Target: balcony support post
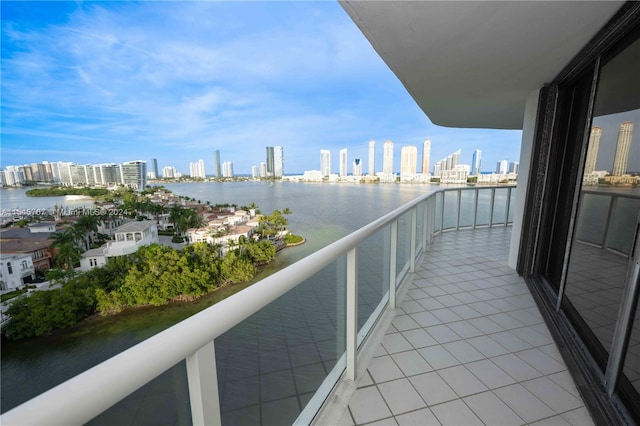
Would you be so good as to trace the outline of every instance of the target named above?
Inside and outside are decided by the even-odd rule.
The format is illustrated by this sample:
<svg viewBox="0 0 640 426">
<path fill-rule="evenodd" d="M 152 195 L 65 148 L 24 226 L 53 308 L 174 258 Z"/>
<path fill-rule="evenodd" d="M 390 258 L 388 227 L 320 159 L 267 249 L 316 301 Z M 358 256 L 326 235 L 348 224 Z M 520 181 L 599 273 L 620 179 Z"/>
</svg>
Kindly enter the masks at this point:
<svg viewBox="0 0 640 426">
<path fill-rule="evenodd" d="M 491 199 L 490 203 L 489 222 L 489 228 L 491 228 L 493 224 L 493 215 L 495 200 L 495 188 L 491 188 Z"/>
<path fill-rule="evenodd" d="M 443 233 L 444 233 L 444 221 L 445 203 L 445 199 L 446 191 L 442 191 L 444 192 L 441 192 L 442 195 L 441 200 L 442 198 L 440 217 L 440 232 Z"/>
<path fill-rule="evenodd" d="M 510 204 L 512 192 L 512 188 L 511 187 L 507 187 L 507 195 L 505 211 L 505 219 L 504 224 L 505 228 L 508 224 L 508 221 L 510 209 Z"/>
<path fill-rule="evenodd" d="M 460 226 L 461 204 L 461 197 L 462 191 L 463 190 L 459 189 L 455 192 L 457 192 L 457 207 L 456 224 L 455 228 L 457 232 L 458 231 Z"/>
<path fill-rule="evenodd" d="M 423 203 L 423 233 L 422 237 L 423 253 L 426 253 L 429 242 L 429 235 L 431 231 L 429 209 L 431 197 Z"/>
<path fill-rule="evenodd" d="M 389 263 L 390 267 L 389 269 L 390 273 L 389 278 L 389 305 L 391 309 L 396 309 L 396 280 L 397 248 L 398 222 L 397 218 L 391 223 L 390 242 Z"/>
<path fill-rule="evenodd" d="M 214 341 L 212 341 L 198 350 L 186 359 L 189 394 L 192 417 L 192 423 L 195 425 L 222 425 L 221 418 L 217 374 L 217 370 Z"/>
<path fill-rule="evenodd" d="M 411 222 L 410 255 L 410 270 L 409 268 L 410 273 L 415 273 L 416 244 L 417 246 L 417 205 L 411 212 Z"/>
<path fill-rule="evenodd" d="M 357 377 L 357 344 L 358 322 L 358 273 L 357 246 L 347 252 L 347 275 L 346 298 L 346 353 L 347 357 L 346 376 L 350 381 L 355 381 Z"/>
<path fill-rule="evenodd" d="M 476 230 L 477 220 L 478 209 L 479 195 L 479 188 L 474 188 L 474 192 L 475 195 L 474 200 L 473 221 L 472 228 Z"/>
<path fill-rule="evenodd" d="M 613 221 L 612 219 L 616 211 L 618 202 L 618 197 L 615 195 L 611 195 L 607 217 L 605 227 L 605 231 L 601 247 L 602 249 L 606 249 L 609 243 L 609 236 Z"/>
</svg>

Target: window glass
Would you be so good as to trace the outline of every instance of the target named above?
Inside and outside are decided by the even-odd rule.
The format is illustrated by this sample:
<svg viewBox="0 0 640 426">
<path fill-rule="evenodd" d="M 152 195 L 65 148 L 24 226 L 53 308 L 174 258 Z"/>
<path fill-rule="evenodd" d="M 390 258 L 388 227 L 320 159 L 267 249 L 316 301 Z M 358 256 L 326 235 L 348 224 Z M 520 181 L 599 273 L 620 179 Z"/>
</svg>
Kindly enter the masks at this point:
<svg viewBox="0 0 640 426">
<path fill-rule="evenodd" d="M 563 304 L 603 369 L 606 363 L 615 328 L 625 282 L 634 227 L 640 208 L 640 76 L 640 40 L 637 40 L 602 67 L 595 101 L 593 118 L 585 157 L 581 191 L 567 273 L 565 292 Z"/>
</svg>

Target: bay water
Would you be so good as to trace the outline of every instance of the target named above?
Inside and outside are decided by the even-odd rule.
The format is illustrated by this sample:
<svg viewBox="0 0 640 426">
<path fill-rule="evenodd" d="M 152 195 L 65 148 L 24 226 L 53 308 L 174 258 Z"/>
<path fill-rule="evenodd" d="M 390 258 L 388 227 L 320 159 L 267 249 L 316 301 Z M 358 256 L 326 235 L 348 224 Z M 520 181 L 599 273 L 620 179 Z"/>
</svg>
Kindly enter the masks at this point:
<svg viewBox="0 0 640 426">
<path fill-rule="evenodd" d="M 275 261 L 268 265 L 256 279 L 262 278 L 308 255 L 417 197 L 440 189 L 439 185 L 397 184 L 370 184 L 267 182 L 179 183 L 164 185 L 174 193 L 217 204 L 232 203 L 240 206 L 255 203 L 263 213 L 270 214 L 273 210 L 289 208 L 293 213 L 287 216 L 290 231 L 307 239 L 305 244 L 279 252 Z M 67 330 L 46 336 L 19 342 L 3 342 L 1 372 L 1 408 L 3 412 L 33 397 L 130 347 L 211 305 L 221 296 L 214 293 L 191 303 L 175 303 L 164 307 L 133 309 L 112 317 L 90 319 Z M 69 207 L 91 206 L 91 200 L 71 200 L 67 197 L 25 197 L 26 189 L 4 189 L 0 191 L 1 209 L 53 209 L 54 205 Z M 237 289 L 224 289 L 228 294 L 233 293 Z"/>
</svg>

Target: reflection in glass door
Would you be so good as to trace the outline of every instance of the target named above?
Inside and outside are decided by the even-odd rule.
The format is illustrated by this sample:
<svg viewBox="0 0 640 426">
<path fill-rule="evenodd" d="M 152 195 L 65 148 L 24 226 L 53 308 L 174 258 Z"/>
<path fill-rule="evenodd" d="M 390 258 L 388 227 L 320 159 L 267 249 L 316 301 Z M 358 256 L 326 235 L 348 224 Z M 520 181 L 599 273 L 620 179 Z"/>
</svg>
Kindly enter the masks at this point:
<svg viewBox="0 0 640 426">
<path fill-rule="evenodd" d="M 562 299 L 562 308 L 570 319 L 604 373 L 607 366 L 614 337 L 621 326 L 630 322 L 620 320 L 619 314 L 628 302 L 624 296 L 629 290 L 628 274 L 632 247 L 635 237 L 636 222 L 640 211 L 640 78 L 640 40 L 637 40 L 602 67 L 595 100 L 593 118 L 585 160 L 581 191 Z M 634 363 L 633 356 L 626 359 Z"/>
</svg>

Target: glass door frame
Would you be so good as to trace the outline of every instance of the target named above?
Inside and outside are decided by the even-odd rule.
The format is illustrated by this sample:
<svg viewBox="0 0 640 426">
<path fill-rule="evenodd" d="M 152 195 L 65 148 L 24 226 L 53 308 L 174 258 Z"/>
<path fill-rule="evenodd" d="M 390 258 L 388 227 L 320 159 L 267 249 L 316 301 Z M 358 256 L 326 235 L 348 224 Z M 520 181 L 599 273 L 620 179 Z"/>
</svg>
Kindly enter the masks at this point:
<svg viewBox="0 0 640 426">
<path fill-rule="evenodd" d="M 575 325 L 562 310 L 562 303 L 571 247 L 578 209 L 586 151 L 593 117 L 593 109 L 600 68 L 640 36 L 640 3 L 628 2 L 554 80 L 540 90 L 529 180 L 530 184 L 526 191 L 525 212 L 517 268 L 518 273 L 524 276 L 553 335 L 573 376 L 578 378 L 577 383 L 596 423 L 618 423 L 622 420 L 632 418 L 640 422 L 640 407 L 619 408 L 625 406 L 617 394 L 622 387 L 620 378 L 631 325 L 629 320 L 635 310 L 639 292 L 637 284 L 624 287 L 630 293 L 618 315 L 627 317 L 624 321 L 618 320 L 607 366 L 603 371 L 575 330 Z M 558 257 L 551 283 L 548 275 L 549 255 L 553 251 Z M 577 128 L 571 129 L 569 121 L 572 117 L 578 121 Z M 572 133 L 577 146 L 572 146 L 569 137 Z"/>
</svg>

